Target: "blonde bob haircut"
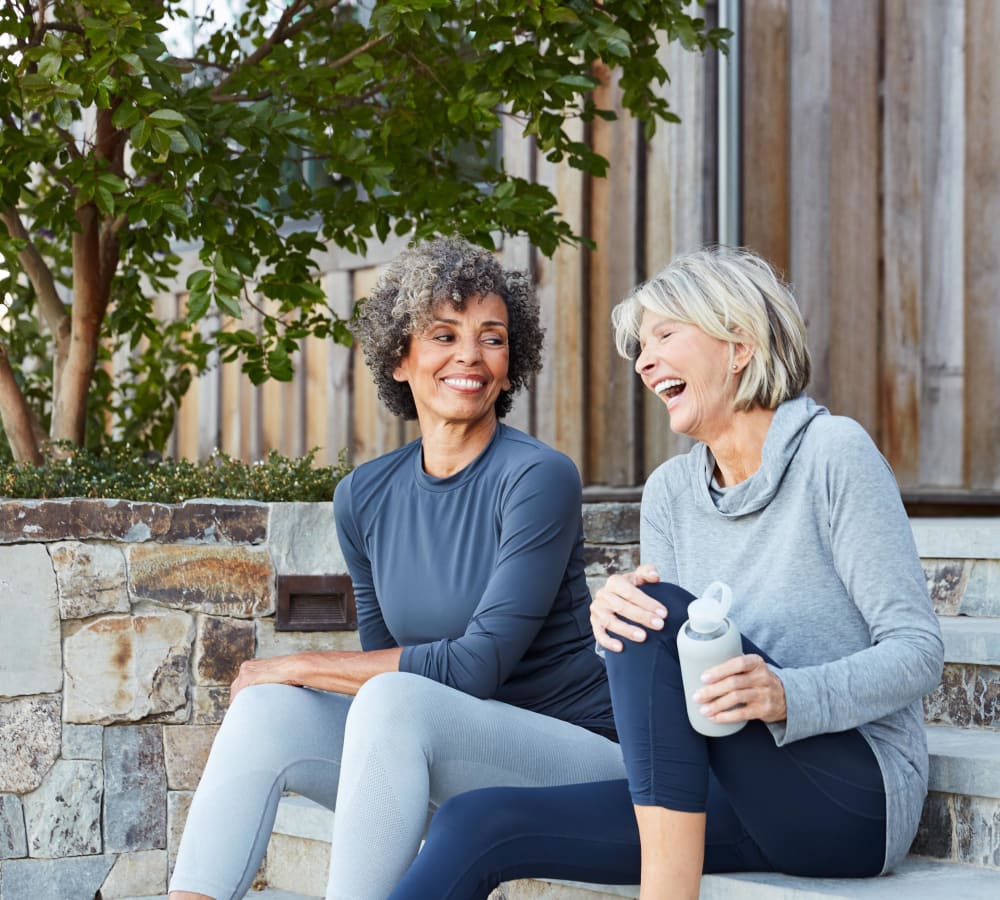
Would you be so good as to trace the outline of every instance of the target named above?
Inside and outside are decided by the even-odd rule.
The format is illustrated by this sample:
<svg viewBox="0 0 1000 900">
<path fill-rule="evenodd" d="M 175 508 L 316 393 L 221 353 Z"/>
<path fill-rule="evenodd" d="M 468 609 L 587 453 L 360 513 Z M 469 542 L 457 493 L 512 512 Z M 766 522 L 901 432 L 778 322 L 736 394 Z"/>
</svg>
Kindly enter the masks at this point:
<svg viewBox="0 0 1000 900">
<path fill-rule="evenodd" d="M 757 406 L 771 409 L 803 392 L 810 379 L 811 367 L 804 323 L 792 293 L 763 259 L 747 250 L 714 245 L 679 257 L 651 279 L 636 288 L 612 310 L 612 320 L 618 352 L 624 357 L 635 360 L 639 351 L 639 331 L 644 310 L 680 323 L 692 324 L 711 337 L 730 343 L 730 364 L 734 361 L 736 344 L 752 346 L 752 356 L 740 375 L 733 408 L 746 411 Z"/>
</svg>

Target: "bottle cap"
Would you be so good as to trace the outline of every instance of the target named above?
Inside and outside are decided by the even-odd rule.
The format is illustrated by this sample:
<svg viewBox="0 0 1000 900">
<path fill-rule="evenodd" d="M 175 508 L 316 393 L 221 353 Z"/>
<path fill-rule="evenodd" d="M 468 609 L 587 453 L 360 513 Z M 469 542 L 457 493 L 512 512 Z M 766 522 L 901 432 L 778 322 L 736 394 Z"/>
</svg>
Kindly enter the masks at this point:
<svg viewBox="0 0 1000 900">
<path fill-rule="evenodd" d="M 730 609 L 732 597 L 731 587 L 720 581 L 715 581 L 709 585 L 701 597 L 691 602 L 688 607 L 689 625 L 696 631 L 703 633 L 709 633 L 717 629 L 723 623 Z"/>
</svg>

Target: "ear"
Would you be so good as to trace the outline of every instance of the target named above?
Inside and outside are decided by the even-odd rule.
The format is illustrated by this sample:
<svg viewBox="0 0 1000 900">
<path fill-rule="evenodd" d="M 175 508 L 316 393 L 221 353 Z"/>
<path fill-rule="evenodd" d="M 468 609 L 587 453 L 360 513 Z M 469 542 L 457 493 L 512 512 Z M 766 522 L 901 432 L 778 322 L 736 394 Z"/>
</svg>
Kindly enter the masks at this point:
<svg viewBox="0 0 1000 900">
<path fill-rule="evenodd" d="M 508 392 L 511 388 L 511 383 L 508 377 L 505 376 L 501 385 L 501 389 Z"/>
<path fill-rule="evenodd" d="M 749 340 L 749 336 L 744 329 L 737 327 L 733 333 L 740 338 L 744 339 L 743 342 L 732 344 L 731 366 L 735 374 L 741 374 L 751 360 L 755 349 L 755 344 Z"/>
<path fill-rule="evenodd" d="M 405 363 L 405 358 L 394 368 L 392 375 L 393 379 L 397 382 L 408 382 L 408 372 Z"/>
<path fill-rule="evenodd" d="M 739 372 L 743 371 L 752 359 L 755 348 L 753 344 L 747 343 L 735 344 L 734 351 L 733 362 Z"/>
</svg>

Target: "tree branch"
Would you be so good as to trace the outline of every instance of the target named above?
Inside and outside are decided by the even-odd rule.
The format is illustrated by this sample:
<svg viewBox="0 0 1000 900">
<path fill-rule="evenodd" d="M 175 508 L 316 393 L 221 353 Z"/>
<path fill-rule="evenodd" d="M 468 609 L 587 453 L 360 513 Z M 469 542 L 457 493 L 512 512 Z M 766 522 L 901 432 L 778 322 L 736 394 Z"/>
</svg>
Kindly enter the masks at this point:
<svg viewBox="0 0 1000 900">
<path fill-rule="evenodd" d="M 18 258 L 37 295 L 39 307 L 46 322 L 58 345 L 63 340 L 68 339 L 70 318 L 58 293 L 52 273 L 38 249 L 31 240 L 16 210 L 12 208 L 0 209 L 0 221 L 4 222 L 11 237 L 26 243 L 18 252 Z"/>
<path fill-rule="evenodd" d="M 292 0 L 291 4 L 284 10 L 270 35 L 263 40 L 256 50 L 235 67 L 230 72 L 213 90 L 211 95 L 213 100 L 229 96 L 228 89 L 232 82 L 244 71 L 258 64 L 264 59 L 278 46 L 308 27 L 323 13 L 339 5 L 342 0 L 319 0 L 311 11 L 303 14 L 297 21 L 296 17 L 309 5 L 309 0 Z"/>
<path fill-rule="evenodd" d="M 349 63 L 359 55 L 367 51 L 388 39 L 389 35 L 385 34 L 373 39 L 358 47 L 336 60 L 328 64 L 329 68 L 335 70 L 341 68 Z"/>
<path fill-rule="evenodd" d="M 44 462 L 37 436 L 40 429 L 34 416 L 19 386 L 9 361 L 7 347 L 0 341 L 0 419 L 16 462 L 28 461 L 37 466 Z"/>
</svg>

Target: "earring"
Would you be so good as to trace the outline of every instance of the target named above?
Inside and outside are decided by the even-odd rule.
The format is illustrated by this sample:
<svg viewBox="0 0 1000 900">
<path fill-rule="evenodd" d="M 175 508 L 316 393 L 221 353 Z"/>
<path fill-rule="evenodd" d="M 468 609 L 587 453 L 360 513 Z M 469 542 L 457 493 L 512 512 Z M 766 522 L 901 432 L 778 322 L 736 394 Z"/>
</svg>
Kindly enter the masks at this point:
<svg viewBox="0 0 1000 900">
<path fill-rule="evenodd" d="M 734 372 L 738 371 L 739 367 L 738 364 L 734 363 L 731 367 L 732 371 Z"/>
</svg>

